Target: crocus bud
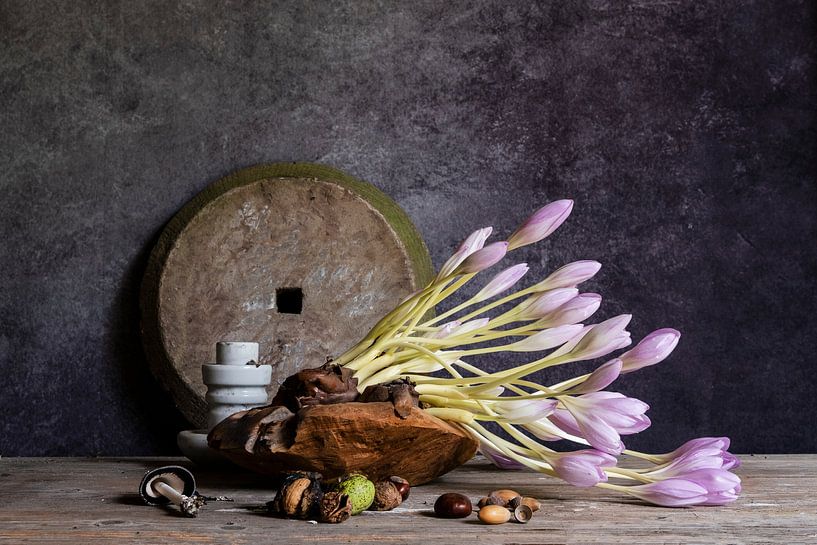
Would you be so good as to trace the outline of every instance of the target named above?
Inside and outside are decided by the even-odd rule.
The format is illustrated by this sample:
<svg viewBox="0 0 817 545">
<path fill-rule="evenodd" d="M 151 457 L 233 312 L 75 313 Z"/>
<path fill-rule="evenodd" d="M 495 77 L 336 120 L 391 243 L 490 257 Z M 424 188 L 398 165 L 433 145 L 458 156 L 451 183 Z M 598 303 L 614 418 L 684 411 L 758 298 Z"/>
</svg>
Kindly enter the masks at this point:
<svg viewBox="0 0 817 545">
<path fill-rule="evenodd" d="M 656 456 L 665 462 L 679 457 L 689 452 L 694 451 L 715 448 L 725 451 L 730 447 L 730 439 L 727 437 L 702 437 L 690 440 L 685 443 L 671 452 Z"/>
<path fill-rule="evenodd" d="M 680 332 L 671 328 L 665 328 L 654 331 L 646 336 L 633 348 L 620 356 L 623 364 L 622 373 L 629 373 L 648 366 L 654 365 L 664 360 L 674 349 L 677 345 L 680 337 Z"/>
<path fill-rule="evenodd" d="M 559 307 L 554 311 L 543 318 L 542 326 L 553 327 L 553 326 L 578 323 L 583 321 L 592 315 L 600 307 L 602 298 L 599 294 L 591 293 L 585 293 L 577 296 Z"/>
<path fill-rule="evenodd" d="M 701 504 L 707 501 L 708 492 L 705 488 L 694 482 L 684 479 L 673 478 L 641 485 L 627 487 L 627 493 L 653 504 L 670 507 Z"/>
<path fill-rule="evenodd" d="M 470 255 L 476 251 L 483 248 L 485 242 L 492 232 L 492 227 L 486 227 L 472 232 L 461 244 L 452 256 L 446 262 L 441 268 L 437 276 L 438 280 L 449 275 Z"/>
<path fill-rule="evenodd" d="M 649 406 L 639 400 L 626 397 L 619 393 L 606 391 L 586 394 L 576 397 L 560 396 L 561 403 L 572 418 L 568 418 L 562 411 L 557 410 L 549 417 L 556 425 L 569 433 L 575 433 L 576 429 L 594 447 L 609 454 L 616 455 L 620 454 L 624 448 L 619 436 L 637 433 L 647 428 L 650 424 L 649 418 L 644 415 Z"/>
<path fill-rule="evenodd" d="M 508 239 L 509 245 L 508 251 L 527 245 L 534 243 L 548 236 L 564 222 L 569 215 L 573 207 L 573 201 L 565 199 L 553 202 L 539 209 L 522 224 Z"/>
<path fill-rule="evenodd" d="M 526 469 L 527 466 L 519 462 L 508 457 L 505 453 L 498 449 L 492 444 L 486 440 L 482 440 L 480 443 L 479 450 L 492 464 L 501 469 Z"/>
<path fill-rule="evenodd" d="M 563 305 L 577 297 L 579 291 L 574 288 L 564 288 L 560 289 L 556 289 L 541 293 L 534 294 L 518 305 L 511 312 L 518 312 L 517 319 L 522 320 L 534 320 L 542 318 L 548 315 Z"/>
<path fill-rule="evenodd" d="M 456 268 L 452 274 L 456 275 L 477 273 L 497 263 L 505 256 L 508 246 L 508 242 L 502 241 L 493 243 L 478 250 L 471 254 L 463 260 L 461 264 Z"/>
<path fill-rule="evenodd" d="M 557 401 L 552 399 L 537 399 L 533 400 L 498 401 L 491 405 L 495 409 L 505 422 L 513 424 L 524 424 L 536 421 L 546 417 L 553 412 L 557 405 Z"/>
<path fill-rule="evenodd" d="M 440 326 L 434 331 L 428 332 L 422 336 L 431 339 L 441 339 L 447 337 L 453 333 L 460 325 L 460 320 L 455 320 L 446 323 Z"/>
<path fill-rule="evenodd" d="M 486 317 L 468 321 L 454 328 L 454 330 L 450 333 L 453 335 L 461 335 L 483 327 L 489 323 L 490 318 Z"/>
<path fill-rule="evenodd" d="M 571 358 L 577 359 L 592 359 L 600 357 L 629 344 L 630 340 L 629 333 L 624 330 L 633 316 L 625 314 L 607 320 L 598 324 L 578 342 L 576 346 L 571 352 Z"/>
<path fill-rule="evenodd" d="M 570 263 L 556 270 L 543 280 L 530 288 L 537 291 L 541 291 L 558 288 L 574 287 L 583 282 L 591 278 L 600 270 L 601 266 L 600 262 L 589 260 L 583 260 Z"/>
<path fill-rule="evenodd" d="M 584 326 L 580 324 L 571 324 L 543 330 L 536 333 L 524 339 L 511 344 L 507 346 L 507 350 L 517 352 L 527 352 L 547 350 L 563 344 L 582 331 Z"/>
<path fill-rule="evenodd" d="M 528 272 L 528 265 L 525 263 L 521 263 L 506 269 L 499 273 L 480 290 L 473 298 L 473 302 L 483 301 L 503 292 L 511 287 Z"/>
<path fill-rule="evenodd" d="M 552 467 L 558 477 L 575 486 L 582 487 L 589 487 L 607 481 L 607 476 L 603 469 L 605 467 L 615 467 L 617 461 L 615 457 L 601 451 L 590 449 L 559 453 L 548 457 L 548 462 Z"/>
<path fill-rule="evenodd" d="M 566 392 L 572 395 L 596 392 L 604 389 L 617 379 L 621 372 L 622 364 L 621 359 L 613 359 L 600 366 L 586 379 L 582 383 Z"/>
</svg>

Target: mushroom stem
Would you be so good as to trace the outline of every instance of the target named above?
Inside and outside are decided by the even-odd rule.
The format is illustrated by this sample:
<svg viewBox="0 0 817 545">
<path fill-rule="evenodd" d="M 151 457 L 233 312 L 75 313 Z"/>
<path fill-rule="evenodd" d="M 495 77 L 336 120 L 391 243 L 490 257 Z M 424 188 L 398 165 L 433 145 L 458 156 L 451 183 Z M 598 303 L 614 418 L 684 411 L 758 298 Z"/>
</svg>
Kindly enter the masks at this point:
<svg viewBox="0 0 817 545">
<path fill-rule="evenodd" d="M 178 505 L 182 513 L 189 517 L 193 517 L 197 516 L 199 508 L 205 503 L 203 497 L 197 495 L 187 496 L 181 493 L 166 483 L 160 481 L 153 484 L 153 490 L 166 498 L 172 503 Z"/>
</svg>

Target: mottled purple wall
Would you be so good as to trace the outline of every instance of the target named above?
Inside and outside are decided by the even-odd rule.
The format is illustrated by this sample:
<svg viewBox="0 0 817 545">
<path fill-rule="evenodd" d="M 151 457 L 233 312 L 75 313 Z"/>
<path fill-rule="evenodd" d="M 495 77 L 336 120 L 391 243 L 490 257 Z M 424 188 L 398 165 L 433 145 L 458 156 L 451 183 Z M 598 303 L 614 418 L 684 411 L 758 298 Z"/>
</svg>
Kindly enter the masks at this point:
<svg viewBox="0 0 817 545">
<path fill-rule="evenodd" d="M 654 426 L 628 444 L 663 450 L 696 434 L 730 434 L 737 452 L 816 452 L 817 222 L 815 7 L 811 2 L 690 1 L 448 2 L 35 2 L 11 0 L 0 4 L 0 267 L 0 455 L 168 454 L 175 452 L 174 435 L 184 424 L 147 372 L 138 337 L 137 292 L 146 257 L 161 228 L 185 202 L 212 181 L 238 168 L 262 162 L 300 160 L 327 163 L 376 184 L 404 207 L 424 235 L 437 266 L 468 231 L 490 223 L 503 235 L 538 204 L 567 196 L 577 200 L 573 217 L 549 242 L 518 252 L 537 278 L 568 260 L 593 257 L 606 265 L 589 287 L 606 296 L 600 316 L 632 311 L 634 337 L 660 326 L 675 326 L 685 334 L 674 356 L 661 366 L 622 378 L 620 388 L 651 403 Z"/>
</svg>

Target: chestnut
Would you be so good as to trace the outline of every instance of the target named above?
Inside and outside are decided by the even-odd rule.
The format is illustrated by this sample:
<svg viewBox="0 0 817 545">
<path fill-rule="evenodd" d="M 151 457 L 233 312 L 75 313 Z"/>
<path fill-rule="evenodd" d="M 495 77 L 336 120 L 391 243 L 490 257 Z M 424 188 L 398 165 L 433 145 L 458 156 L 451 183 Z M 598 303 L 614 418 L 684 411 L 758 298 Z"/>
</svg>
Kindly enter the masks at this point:
<svg viewBox="0 0 817 545">
<path fill-rule="evenodd" d="M 472 504 L 469 498 L 459 493 L 445 493 L 436 500 L 434 506 L 434 512 L 437 517 L 444 518 L 464 518 L 471 514 L 472 510 Z"/>
<path fill-rule="evenodd" d="M 397 476 L 390 476 L 389 480 L 397 489 L 400 493 L 403 501 L 405 501 L 409 496 L 411 488 L 409 482 L 405 479 L 401 477 Z"/>
</svg>

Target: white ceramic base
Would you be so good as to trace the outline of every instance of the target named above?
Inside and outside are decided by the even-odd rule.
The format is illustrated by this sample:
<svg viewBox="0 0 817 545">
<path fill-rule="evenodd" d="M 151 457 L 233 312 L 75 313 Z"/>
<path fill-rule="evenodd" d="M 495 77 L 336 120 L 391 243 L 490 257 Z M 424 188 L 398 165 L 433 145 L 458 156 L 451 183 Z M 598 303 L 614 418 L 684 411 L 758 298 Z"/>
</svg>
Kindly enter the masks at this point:
<svg viewBox="0 0 817 545">
<path fill-rule="evenodd" d="M 207 430 L 199 429 L 201 430 L 187 430 L 179 432 L 177 436 L 177 445 L 185 456 L 198 465 L 206 467 L 223 466 L 231 466 L 233 464 L 214 449 L 210 448 L 207 444 Z"/>
</svg>

